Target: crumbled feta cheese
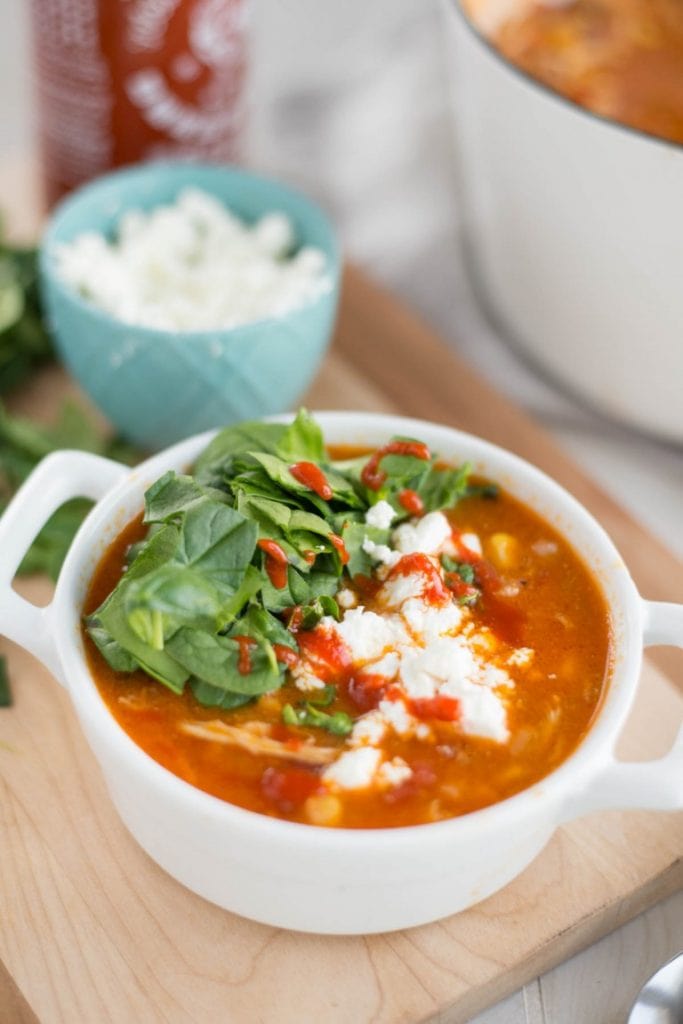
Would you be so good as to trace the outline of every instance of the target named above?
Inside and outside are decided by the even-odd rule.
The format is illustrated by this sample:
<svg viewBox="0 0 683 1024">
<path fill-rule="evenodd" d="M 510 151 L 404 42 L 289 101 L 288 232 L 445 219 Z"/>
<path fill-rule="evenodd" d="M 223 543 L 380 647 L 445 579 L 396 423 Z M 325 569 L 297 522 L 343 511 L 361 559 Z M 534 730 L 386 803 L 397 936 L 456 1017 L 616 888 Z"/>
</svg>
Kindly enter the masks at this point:
<svg viewBox="0 0 683 1024">
<path fill-rule="evenodd" d="M 321 627 L 333 628 L 350 650 L 352 661 L 361 663 L 376 660 L 390 648 L 410 642 L 410 638 L 407 634 L 399 617 L 382 615 L 360 607 L 346 611 L 341 622 L 337 623 L 329 617 L 323 618 L 320 623 Z"/>
<path fill-rule="evenodd" d="M 533 659 L 535 650 L 525 647 L 514 649 L 507 659 L 507 663 L 510 665 L 520 667 L 525 667 L 529 665 Z"/>
<path fill-rule="evenodd" d="M 404 735 L 411 731 L 414 722 L 414 718 L 407 710 L 405 704 L 402 700 L 385 700 L 380 701 L 378 709 L 384 720 L 399 735 Z"/>
<path fill-rule="evenodd" d="M 292 667 L 292 677 L 297 688 L 303 692 L 312 692 L 324 688 L 325 684 L 323 680 L 316 676 L 304 662 L 299 662 Z"/>
<path fill-rule="evenodd" d="M 363 551 L 367 554 L 375 561 L 388 566 L 393 566 L 400 560 L 401 554 L 393 550 L 384 544 L 378 544 L 367 537 L 363 540 L 362 547 Z"/>
<path fill-rule="evenodd" d="M 375 710 L 367 713 L 356 720 L 349 741 L 353 747 L 364 744 L 376 746 L 380 743 L 386 732 L 386 722 L 383 716 L 379 710 Z"/>
<path fill-rule="evenodd" d="M 460 541 L 462 545 L 470 551 L 479 556 L 481 556 L 483 552 L 482 545 L 479 536 L 472 532 L 465 532 L 460 535 Z"/>
<path fill-rule="evenodd" d="M 413 772 L 409 765 L 400 757 L 395 757 L 391 761 L 387 761 L 381 764 L 377 774 L 378 781 L 382 784 L 392 787 L 396 787 L 402 784 L 412 777 Z"/>
<path fill-rule="evenodd" d="M 459 606 L 445 593 L 444 599 L 439 593 L 436 603 L 426 598 L 425 571 L 394 572 L 385 580 L 376 597 L 379 613 L 360 606 L 346 609 L 340 622 L 325 616 L 315 628 L 334 633 L 345 646 L 359 684 L 365 676 L 380 677 L 394 687 L 390 697 L 384 697 L 377 708 L 358 719 L 349 738 L 351 748 L 378 746 L 389 728 L 400 736 L 412 735 L 424 741 L 433 739 L 432 729 L 410 712 L 410 701 L 449 696 L 458 702 L 457 728 L 466 733 L 505 742 L 508 736 L 505 692 L 516 685 L 504 666 L 524 666 L 534 657 L 530 647 L 513 651 L 496 638 L 488 627 L 476 625 L 469 610 Z M 295 670 L 295 677 L 315 675 L 314 668 L 303 663 Z M 433 571 L 435 575 L 443 571 L 435 563 Z"/>
<path fill-rule="evenodd" d="M 413 598 L 402 604 L 401 613 L 411 632 L 420 636 L 424 642 L 429 642 L 442 634 L 454 632 L 461 626 L 465 613 L 464 609 L 453 602 L 442 606 L 427 604 L 421 600 Z"/>
<path fill-rule="evenodd" d="M 410 573 L 404 574 L 399 572 L 395 575 L 391 575 L 384 583 L 377 595 L 378 603 L 390 610 L 397 609 L 405 602 L 422 594 L 426 580 L 421 573 Z"/>
<path fill-rule="evenodd" d="M 476 685 L 465 683 L 459 693 L 460 709 L 459 723 L 463 731 L 467 734 L 488 738 L 500 743 L 507 742 L 509 735 L 506 720 L 506 712 L 502 702 L 493 691 Z"/>
<path fill-rule="evenodd" d="M 379 660 L 366 664 L 364 667 L 365 672 L 377 676 L 381 676 L 390 681 L 397 675 L 400 667 L 400 653 L 397 651 L 388 651 Z"/>
<path fill-rule="evenodd" d="M 372 782 L 382 756 L 381 751 L 371 746 L 360 746 L 354 749 L 342 753 L 338 759 L 330 764 L 323 772 L 322 777 L 326 782 L 331 783 L 342 789 L 356 789 L 368 787 Z"/>
<path fill-rule="evenodd" d="M 348 589 L 341 589 L 336 596 L 336 600 L 339 607 L 343 609 L 348 609 L 356 607 L 358 604 L 358 597 L 354 592 Z"/>
<path fill-rule="evenodd" d="M 381 529 L 388 529 L 396 515 L 396 513 L 390 503 L 384 500 L 380 500 L 375 504 L 366 512 L 365 519 L 366 524 Z"/>
<path fill-rule="evenodd" d="M 399 525 L 392 535 L 392 541 L 396 549 L 402 554 L 407 554 L 419 552 L 429 555 L 437 555 L 442 549 L 445 543 L 451 539 L 452 529 L 445 515 L 439 511 L 431 512 L 419 519 Z"/>
<path fill-rule="evenodd" d="M 180 193 L 174 203 L 147 211 L 131 210 L 121 216 L 116 239 L 110 242 L 102 235 L 92 232 L 81 234 L 56 250 L 57 268 L 61 278 L 94 304 L 120 320 L 149 327 L 183 331 L 217 330 L 281 315 L 310 302 L 332 287 L 323 252 L 308 247 L 289 257 L 295 241 L 292 221 L 280 211 L 269 212 L 252 226 L 240 220 L 212 195 L 190 187 Z"/>
</svg>

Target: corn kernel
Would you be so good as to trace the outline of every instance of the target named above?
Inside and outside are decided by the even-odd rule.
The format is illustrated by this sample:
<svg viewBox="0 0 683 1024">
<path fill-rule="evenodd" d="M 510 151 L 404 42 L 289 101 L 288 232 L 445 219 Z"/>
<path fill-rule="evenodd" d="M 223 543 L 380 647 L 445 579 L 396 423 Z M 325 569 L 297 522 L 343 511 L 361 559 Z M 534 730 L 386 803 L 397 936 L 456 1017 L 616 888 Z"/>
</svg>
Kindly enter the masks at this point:
<svg viewBox="0 0 683 1024">
<path fill-rule="evenodd" d="M 520 546 L 516 538 L 507 533 L 498 532 L 491 535 L 488 540 L 488 546 L 490 557 L 499 569 L 508 570 L 512 569 L 518 565 L 520 557 Z"/>
<path fill-rule="evenodd" d="M 332 794 L 320 794 L 311 796 L 305 801 L 304 808 L 305 814 L 310 823 L 319 826 L 333 826 L 338 824 L 342 815 L 342 805 L 340 800 Z"/>
</svg>

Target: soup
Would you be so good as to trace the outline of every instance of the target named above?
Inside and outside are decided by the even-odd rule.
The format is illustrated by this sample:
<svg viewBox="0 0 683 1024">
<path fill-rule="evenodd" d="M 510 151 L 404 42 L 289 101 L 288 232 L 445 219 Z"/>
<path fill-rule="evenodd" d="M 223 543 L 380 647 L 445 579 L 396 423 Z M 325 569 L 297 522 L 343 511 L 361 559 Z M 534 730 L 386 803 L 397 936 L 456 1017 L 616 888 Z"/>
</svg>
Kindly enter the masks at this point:
<svg viewBox="0 0 683 1024">
<path fill-rule="evenodd" d="M 510 61 L 546 85 L 575 102 L 603 116 L 674 142 L 683 143 L 683 7 L 679 0 L 571 0 L 562 4 L 534 0 L 506 6 L 497 13 L 495 3 L 471 0 L 467 6 L 476 22 L 484 27 L 496 47 Z"/>
<path fill-rule="evenodd" d="M 591 725 L 609 674 L 611 638 L 606 602 L 595 579 L 566 541 L 541 517 L 495 485 L 440 462 L 419 440 L 395 439 L 375 452 L 336 447 L 327 451 L 313 419 L 301 412 L 292 426 L 249 424 L 220 433 L 187 477 L 168 473 L 147 492 L 144 512 L 118 535 L 96 569 L 85 604 L 86 648 L 92 674 L 111 713 L 136 744 L 166 768 L 209 794 L 257 812 L 309 824 L 362 829 L 421 824 L 458 816 L 497 802 L 535 783 L 569 756 Z"/>
</svg>

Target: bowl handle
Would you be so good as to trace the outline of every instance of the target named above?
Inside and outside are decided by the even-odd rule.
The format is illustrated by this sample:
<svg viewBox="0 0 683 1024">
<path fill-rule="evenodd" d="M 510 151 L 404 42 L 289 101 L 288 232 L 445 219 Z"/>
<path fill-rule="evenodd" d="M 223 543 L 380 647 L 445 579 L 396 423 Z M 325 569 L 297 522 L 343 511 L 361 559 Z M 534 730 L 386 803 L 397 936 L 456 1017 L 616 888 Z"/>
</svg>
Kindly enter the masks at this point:
<svg viewBox="0 0 683 1024">
<path fill-rule="evenodd" d="M 592 778 L 589 789 L 570 802 L 568 818 L 591 811 L 609 809 L 683 810 L 683 725 L 669 752 L 660 759 L 647 762 L 619 762 L 612 756 L 597 777 Z M 665 645 L 683 647 L 683 604 L 644 601 L 644 646 Z"/>
<path fill-rule="evenodd" d="M 81 451 L 59 451 L 46 456 L 19 489 L 0 519 L 0 633 L 29 651 L 42 662 L 61 683 L 62 670 L 50 627 L 51 605 L 39 607 L 20 597 L 11 586 L 16 571 L 32 542 L 53 513 L 65 502 L 77 497 L 83 497 L 98 500 L 129 474 L 129 468 L 105 458 Z"/>
</svg>

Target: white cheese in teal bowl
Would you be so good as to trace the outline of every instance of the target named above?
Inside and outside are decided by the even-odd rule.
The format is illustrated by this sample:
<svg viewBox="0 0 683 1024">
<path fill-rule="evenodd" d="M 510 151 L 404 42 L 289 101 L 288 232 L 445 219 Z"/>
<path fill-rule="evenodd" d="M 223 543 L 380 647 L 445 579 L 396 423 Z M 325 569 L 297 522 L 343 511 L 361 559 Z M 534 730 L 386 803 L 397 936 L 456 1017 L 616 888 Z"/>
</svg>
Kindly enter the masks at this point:
<svg viewBox="0 0 683 1024">
<path fill-rule="evenodd" d="M 331 336 L 338 301 L 340 262 L 336 237 L 327 216 L 307 198 L 277 182 L 232 167 L 181 162 L 141 165 L 108 174 L 75 192 L 56 208 L 44 236 L 41 254 L 41 280 L 48 315 L 59 353 L 79 383 L 122 434 L 145 448 L 161 448 L 191 434 L 240 419 L 285 411 L 297 402 L 315 374 Z"/>
</svg>

